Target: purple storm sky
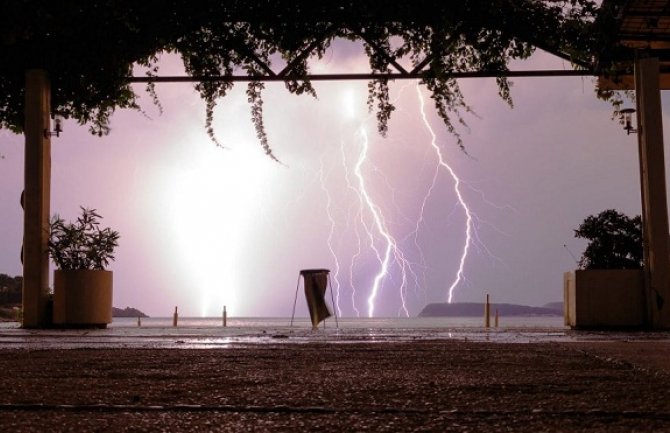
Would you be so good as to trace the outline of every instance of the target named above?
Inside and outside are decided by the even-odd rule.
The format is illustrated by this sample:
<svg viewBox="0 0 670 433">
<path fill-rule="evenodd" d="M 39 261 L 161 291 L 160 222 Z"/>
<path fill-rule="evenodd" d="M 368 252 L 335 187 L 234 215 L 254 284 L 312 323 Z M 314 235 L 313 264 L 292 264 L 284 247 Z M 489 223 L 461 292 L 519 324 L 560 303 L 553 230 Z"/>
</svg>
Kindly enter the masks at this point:
<svg viewBox="0 0 670 433">
<path fill-rule="evenodd" d="M 255 136 L 242 83 L 217 105 L 214 127 L 224 150 L 213 145 L 204 129 L 204 104 L 189 84 L 163 84 L 156 87 L 165 112 L 160 115 L 147 94 L 142 100 L 147 115 L 122 110 L 113 115 L 111 135 L 101 138 L 89 135 L 86 128 L 66 120 L 62 137 L 52 139 L 52 211 L 68 219 L 76 218 L 80 205 L 97 209 L 104 216 L 103 223 L 122 233 L 114 264 L 114 306 L 134 306 L 153 316 L 169 316 L 177 305 L 182 316 L 218 316 L 224 304 L 231 316 L 290 316 L 300 268 L 328 268 L 339 273 L 332 281 L 339 294 L 338 306 L 344 316 L 367 316 L 370 293 L 384 252 L 384 237 L 374 230 L 375 222 L 361 194 L 359 172 L 369 195 L 406 260 L 407 286 L 402 290 L 402 268 L 392 261 L 375 298 L 374 316 L 404 315 L 403 298 L 409 315 L 416 315 L 427 302 L 446 302 L 447 289 L 455 277 L 465 239 L 465 215 L 457 200 L 452 179 L 444 169 L 439 172 L 417 228 L 422 206 L 436 172 L 436 154 L 430 145 L 431 135 L 422 120 L 416 82 L 400 81 L 390 84 L 396 106 L 386 139 L 377 134 L 375 118 L 366 109 L 366 82 L 315 82 L 318 98 L 290 95 L 281 84 L 266 84 L 264 118 L 271 145 L 282 166 L 265 156 Z M 454 301 L 482 301 L 489 292 L 493 301 L 538 305 L 562 299 L 562 273 L 576 267 L 564 244 L 578 257 L 586 245 L 573 237 L 573 231 L 586 216 L 612 207 L 630 215 L 640 214 L 637 140 L 611 118 L 612 106 L 595 98 L 593 78 L 529 78 L 513 80 L 513 110 L 498 98 L 493 78 L 460 81 L 466 99 L 478 116 L 466 116 L 470 129 L 460 128 L 468 154 L 461 152 L 437 115 L 425 89 L 426 113 L 444 157 L 462 181 L 461 192 L 472 212 L 476 234 L 464 266 L 465 279 L 454 289 Z M 23 137 L 0 129 L 0 273 L 21 275 L 22 212 L 19 202 L 23 179 Z M 355 44 L 338 43 L 323 60 L 313 65 L 313 72 L 365 71 L 367 59 Z M 539 51 L 531 60 L 512 64 L 513 69 L 570 68 L 561 61 Z M 178 58 L 165 57 L 162 75 L 182 74 Z M 297 314 L 307 314 L 301 294 Z M 663 94 L 664 120 L 670 102 Z"/>
</svg>

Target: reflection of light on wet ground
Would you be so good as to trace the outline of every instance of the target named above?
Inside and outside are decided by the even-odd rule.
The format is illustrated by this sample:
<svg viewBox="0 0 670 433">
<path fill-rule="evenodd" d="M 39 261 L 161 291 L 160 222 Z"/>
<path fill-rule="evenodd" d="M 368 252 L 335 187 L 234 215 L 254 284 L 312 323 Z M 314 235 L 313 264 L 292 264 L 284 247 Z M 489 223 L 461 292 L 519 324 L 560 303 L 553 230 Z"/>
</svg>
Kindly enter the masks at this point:
<svg viewBox="0 0 670 433">
<path fill-rule="evenodd" d="M 187 349 L 223 349 L 262 344 L 303 344 L 316 343 L 347 344 L 361 342 L 374 343 L 435 340 L 444 342 L 459 341 L 506 343 L 532 343 L 598 341 L 630 341 L 661 340 L 670 341 L 670 332 L 600 332 L 578 331 L 555 327 L 543 328 L 497 328 L 467 327 L 453 328 L 419 327 L 415 322 L 409 327 L 347 326 L 342 322 L 339 329 L 332 326 L 313 332 L 306 322 L 294 327 L 275 323 L 271 326 L 201 327 L 171 327 L 163 326 L 147 327 L 113 326 L 106 329 L 90 330 L 23 330 L 14 323 L 0 323 L 0 348 L 55 349 L 96 348 L 164 348 Z M 382 323 L 367 323 L 367 325 L 378 325 Z"/>
</svg>

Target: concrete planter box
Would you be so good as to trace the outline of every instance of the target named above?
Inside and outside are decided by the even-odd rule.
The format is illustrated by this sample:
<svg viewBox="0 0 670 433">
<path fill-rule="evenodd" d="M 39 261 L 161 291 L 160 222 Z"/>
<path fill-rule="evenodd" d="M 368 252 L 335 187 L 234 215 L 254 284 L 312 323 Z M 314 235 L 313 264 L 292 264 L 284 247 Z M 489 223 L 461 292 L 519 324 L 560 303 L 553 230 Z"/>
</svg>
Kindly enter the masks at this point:
<svg viewBox="0 0 670 433">
<path fill-rule="evenodd" d="M 565 272 L 564 277 L 564 316 L 566 325 L 575 328 L 626 328 L 641 327 L 646 324 L 646 304 L 644 286 L 644 270 L 578 270 L 573 272 Z"/>
<path fill-rule="evenodd" d="M 54 274 L 54 296 L 53 317 L 54 325 L 66 327 L 106 327 L 112 320 L 113 275 L 111 271 L 97 270 L 62 271 L 56 270 Z"/>
</svg>

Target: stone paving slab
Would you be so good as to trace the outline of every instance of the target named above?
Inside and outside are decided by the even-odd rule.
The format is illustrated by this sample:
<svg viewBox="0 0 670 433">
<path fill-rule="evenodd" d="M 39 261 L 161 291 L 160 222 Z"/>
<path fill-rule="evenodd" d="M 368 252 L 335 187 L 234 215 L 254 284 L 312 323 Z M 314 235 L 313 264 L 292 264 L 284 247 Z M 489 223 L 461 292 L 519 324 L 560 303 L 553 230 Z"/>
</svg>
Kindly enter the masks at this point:
<svg viewBox="0 0 670 433">
<path fill-rule="evenodd" d="M 214 349 L 89 348 L 64 350 L 32 347 L 0 350 L 0 431 L 117 431 L 121 432 L 188 431 L 375 431 L 460 431 L 657 432 L 670 431 L 670 372 L 665 361 L 670 352 L 667 340 L 625 342 L 495 343 L 446 340 L 420 340 L 416 341 L 353 342 L 338 344 L 323 342 L 244 344 Z"/>
</svg>

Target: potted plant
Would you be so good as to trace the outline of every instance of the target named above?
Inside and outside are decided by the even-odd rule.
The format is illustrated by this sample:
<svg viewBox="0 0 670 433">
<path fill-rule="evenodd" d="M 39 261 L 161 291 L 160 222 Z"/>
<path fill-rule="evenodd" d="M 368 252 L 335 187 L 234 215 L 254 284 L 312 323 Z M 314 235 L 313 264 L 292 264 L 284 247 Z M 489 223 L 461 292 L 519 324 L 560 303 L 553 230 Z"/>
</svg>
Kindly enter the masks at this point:
<svg viewBox="0 0 670 433">
<path fill-rule="evenodd" d="M 101 228 L 99 222 L 102 217 L 95 210 L 81 207 L 82 212 L 75 222 L 71 223 L 66 222 L 56 214 L 50 222 L 50 238 L 48 244 L 49 253 L 57 268 L 54 274 L 53 315 L 54 326 L 77 326 L 106 327 L 112 320 L 113 273 L 105 269 L 114 258 L 114 250 L 118 245 L 119 233 L 108 228 Z"/>
<path fill-rule="evenodd" d="M 597 215 L 588 216 L 575 231 L 575 237 L 585 239 L 589 242 L 578 264 L 580 269 L 573 272 L 566 272 L 564 276 L 564 312 L 566 325 L 578 328 L 599 327 L 639 327 L 645 324 L 646 313 L 644 288 L 642 232 L 640 215 L 632 218 L 610 208 Z"/>
</svg>

